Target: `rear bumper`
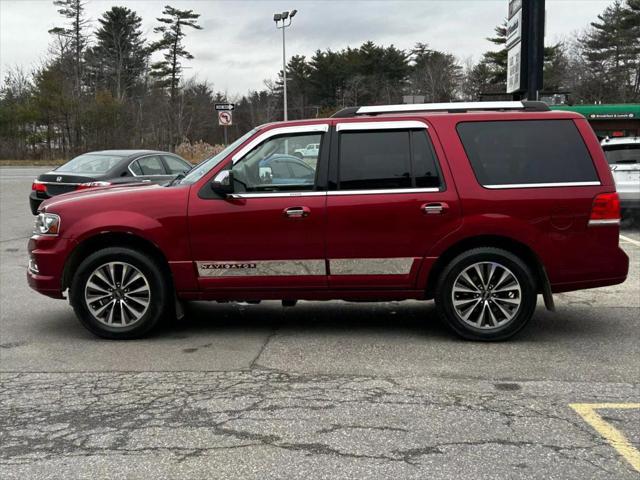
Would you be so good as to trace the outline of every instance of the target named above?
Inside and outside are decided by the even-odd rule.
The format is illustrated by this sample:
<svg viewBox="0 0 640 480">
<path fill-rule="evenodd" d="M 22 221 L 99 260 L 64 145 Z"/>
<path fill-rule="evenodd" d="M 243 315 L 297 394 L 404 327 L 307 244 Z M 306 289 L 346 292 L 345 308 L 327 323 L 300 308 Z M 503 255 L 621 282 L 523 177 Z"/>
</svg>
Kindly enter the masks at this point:
<svg viewBox="0 0 640 480">
<path fill-rule="evenodd" d="M 44 199 L 37 197 L 36 193 L 32 192 L 29 196 L 29 202 L 31 211 L 33 215 L 37 215 L 38 208 L 45 199 Z"/>
<path fill-rule="evenodd" d="M 64 264 L 68 253 L 72 246 L 72 242 L 64 238 L 49 236 L 35 235 L 30 238 L 28 243 L 29 263 L 27 270 L 27 280 L 30 287 L 36 291 L 44 295 L 55 298 L 64 298 L 62 286 L 62 276 L 64 269 Z"/>
<path fill-rule="evenodd" d="M 629 266 L 629 259 L 626 253 L 619 247 L 607 254 L 606 268 L 601 269 L 601 276 L 594 278 L 584 279 L 568 282 L 551 283 L 551 289 L 553 293 L 559 293 L 577 290 L 604 287 L 624 283 L 627 278 Z"/>
<path fill-rule="evenodd" d="M 636 198 L 629 197 L 625 198 L 624 197 L 620 198 L 620 205 L 621 209 L 631 209 L 635 210 L 640 209 L 640 198 L 636 197 Z"/>
<path fill-rule="evenodd" d="M 622 185 L 618 184 L 616 188 L 620 200 L 620 204 L 621 208 L 628 209 L 636 209 L 640 208 L 640 187 L 636 184 L 631 185 L 629 184 Z"/>
</svg>

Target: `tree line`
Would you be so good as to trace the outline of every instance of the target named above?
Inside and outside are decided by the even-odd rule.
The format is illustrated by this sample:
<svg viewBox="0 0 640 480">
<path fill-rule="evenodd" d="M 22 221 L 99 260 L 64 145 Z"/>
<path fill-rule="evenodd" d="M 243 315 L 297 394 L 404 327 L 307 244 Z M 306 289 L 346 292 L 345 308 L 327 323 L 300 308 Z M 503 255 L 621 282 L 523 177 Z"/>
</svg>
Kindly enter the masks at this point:
<svg viewBox="0 0 640 480">
<path fill-rule="evenodd" d="M 183 41 L 191 31 L 201 29 L 198 12 L 166 6 L 156 21 L 155 40 L 147 41 L 142 34 L 142 19 L 128 7 L 115 6 L 103 13 L 92 31 L 85 16 L 86 0 L 54 0 L 63 24 L 49 31 L 52 39 L 46 61 L 32 71 L 14 67 L 4 76 L 0 90 L 0 158 L 66 158 L 85 151 L 113 148 L 146 148 L 175 150 L 181 143 L 221 144 L 224 133 L 215 120 L 214 103 L 226 101 L 235 102 L 234 125 L 229 131 L 231 140 L 256 125 L 282 119 L 282 71 L 277 78 L 264 80 L 263 88 L 228 98 L 207 82 L 184 77 L 183 62 L 193 58 Z M 353 105 L 402 103 L 404 95 L 423 96 L 425 102 L 510 98 L 505 94 L 507 69 L 506 21 L 488 39 L 494 46 L 477 61 L 463 60 L 419 41 L 412 49 L 405 50 L 368 41 L 357 47 L 348 47 L 338 51 L 318 49 L 312 56 L 293 55 L 286 64 L 290 119 L 327 116 L 341 108 Z M 551 93 L 566 92 L 573 103 L 640 102 L 640 0 L 615 0 L 578 37 L 547 46 L 544 53 L 544 90 Z"/>
</svg>

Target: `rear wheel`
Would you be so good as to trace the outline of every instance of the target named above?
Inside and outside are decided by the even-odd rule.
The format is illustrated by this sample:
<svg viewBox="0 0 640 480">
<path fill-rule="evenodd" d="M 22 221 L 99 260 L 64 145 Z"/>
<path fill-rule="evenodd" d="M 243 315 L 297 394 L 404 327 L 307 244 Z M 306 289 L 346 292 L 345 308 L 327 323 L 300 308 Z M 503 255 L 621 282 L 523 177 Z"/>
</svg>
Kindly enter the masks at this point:
<svg viewBox="0 0 640 480">
<path fill-rule="evenodd" d="M 138 338 L 146 334 L 156 326 L 160 320 L 171 308 L 171 293 L 166 279 L 162 271 L 154 260 L 139 252 L 128 248 L 106 248 L 87 257 L 79 266 L 71 284 L 71 303 L 80 322 L 93 333 L 104 338 L 117 339 L 127 339 Z"/>
<path fill-rule="evenodd" d="M 531 318 L 535 309 L 537 298 L 535 279 L 529 268 L 520 258 L 505 250 L 487 247 L 474 249 L 459 255 L 450 262 L 440 276 L 435 297 L 437 308 L 440 315 L 456 333 L 466 339 L 491 341 L 504 340 L 514 335 L 522 329 Z"/>
</svg>

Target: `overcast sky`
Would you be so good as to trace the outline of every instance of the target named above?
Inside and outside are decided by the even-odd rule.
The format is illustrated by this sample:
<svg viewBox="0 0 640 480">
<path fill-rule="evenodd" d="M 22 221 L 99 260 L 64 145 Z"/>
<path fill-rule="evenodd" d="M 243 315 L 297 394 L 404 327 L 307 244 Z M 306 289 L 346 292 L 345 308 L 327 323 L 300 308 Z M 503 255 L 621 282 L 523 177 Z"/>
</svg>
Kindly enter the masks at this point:
<svg viewBox="0 0 640 480">
<path fill-rule="evenodd" d="M 186 76 L 195 76 L 212 84 L 215 90 L 226 91 L 231 95 L 261 88 L 265 78 L 274 78 L 282 65 L 282 37 L 272 19 L 274 12 L 299 9 L 291 28 L 287 29 L 287 55 L 302 54 L 309 56 L 317 49 L 341 49 L 348 46 L 355 47 L 368 40 L 409 50 L 417 42 L 427 43 L 433 48 L 450 52 L 462 59 L 470 57 L 476 59 L 492 45 L 485 39 L 506 16 L 508 0 L 453 0 L 445 1 L 423 0 L 402 1 L 364 0 L 290 0 L 282 1 L 260 0 L 120 0 L 87 0 L 87 15 L 95 27 L 100 14 L 115 5 L 127 6 L 142 16 L 145 35 L 150 41 L 157 37 L 152 30 L 166 3 L 178 8 L 191 9 L 200 14 L 201 31 L 189 31 L 185 44 L 196 59 L 184 63 Z M 47 30 L 62 23 L 51 0 L 0 0 L 0 66 L 2 70 L 17 65 L 29 67 L 45 58 L 50 37 Z M 587 26 L 612 1 L 608 0 L 546 0 L 547 18 L 546 43 L 569 37 Z"/>
</svg>

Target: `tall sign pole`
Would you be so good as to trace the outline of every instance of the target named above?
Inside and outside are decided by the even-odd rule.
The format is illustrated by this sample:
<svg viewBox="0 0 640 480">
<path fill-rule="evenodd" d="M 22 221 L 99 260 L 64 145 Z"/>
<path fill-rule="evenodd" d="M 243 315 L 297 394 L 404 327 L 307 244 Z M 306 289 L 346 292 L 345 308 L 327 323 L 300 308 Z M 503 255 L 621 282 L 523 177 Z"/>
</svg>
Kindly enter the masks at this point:
<svg viewBox="0 0 640 480">
<path fill-rule="evenodd" d="M 284 106 L 283 104 L 284 112 L 284 121 L 288 120 L 287 96 L 287 82 L 286 67 L 285 36 L 285 32 L 286 28 L 283 26 L 282 30 L 283 40 L 283 65 L 282 69 L 283 73 L 283 88 Z"/>
<path fill-rule="evenodd" d="M 543 87 L 544 42 L 545 16 L 545 0 L 509 0 L 506 47 L 508 51 L 507 80 L 507 93 L 511 94 L 517 99 L 537 100 L 539 92 Z"/>
<path fill-rule="evenodd" d="M 298 10 L 292 10 L 274 14 L 273 18 L 276 24 L 276 28 L 282 29 L 282 50 L 283 56 L 282 61 L 283 83 L 283 101 L 284 121 L 288 121 L 287 94 L 287 87 L 286 64 L 285 30 L 291 25 L 292 19 L 296 14 Z"/>
</svg>

